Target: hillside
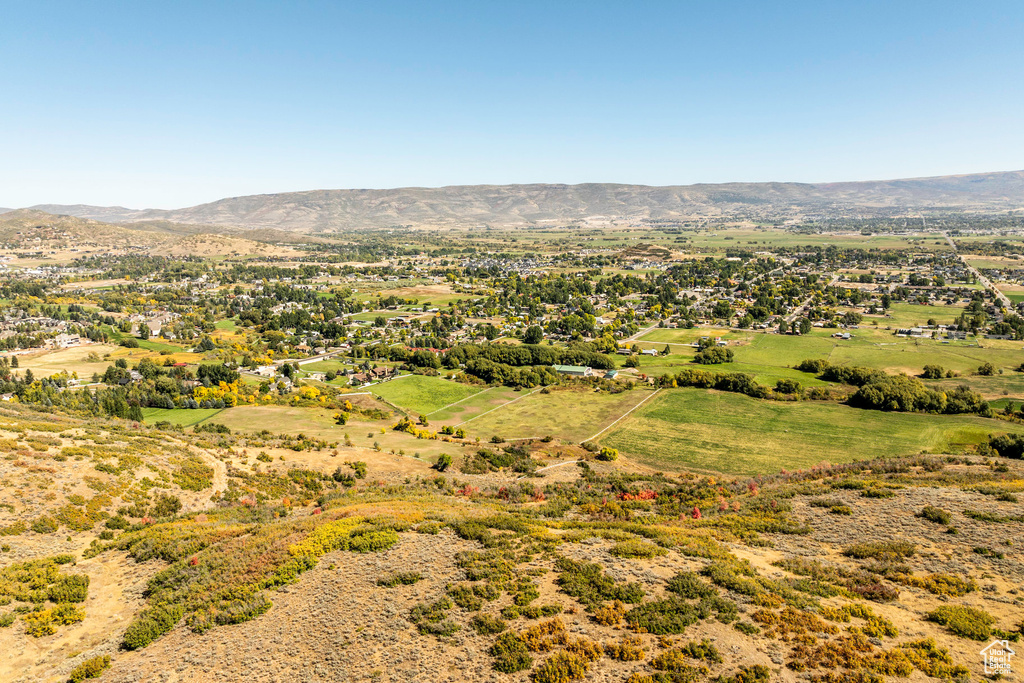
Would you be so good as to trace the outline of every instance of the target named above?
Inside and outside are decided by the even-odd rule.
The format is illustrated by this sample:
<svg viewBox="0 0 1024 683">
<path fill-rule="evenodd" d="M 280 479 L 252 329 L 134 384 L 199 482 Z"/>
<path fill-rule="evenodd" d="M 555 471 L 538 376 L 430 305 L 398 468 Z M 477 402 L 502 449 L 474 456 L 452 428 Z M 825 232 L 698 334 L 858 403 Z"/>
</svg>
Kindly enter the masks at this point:
<svg viewBox="0 0 1024 683">
<path fill-rule="evenodd" d="M 292 256 L 299 253 L 289 247 L 272 245 L 232 236 L 205 234 L 184 237 L 164 244 L 151 251 L 155 255 L 175 257 L 192 256 L 212 257 L 221 256 Z"/>
<path fill-rule="evenodd" d="M 597 216 L 634 219 L 743 218 L 895 214 L 936 210 L 1001 211 L 1024 207 L 1024 171 L 879 181 L 813 184 L 795 183 L 735 183 L 661 187 L 598 183 L 574 185 L 548 184 L 458 186 L 431 188 L 320 190 L 227 198 L 198 206 L 169 210 L 49 205 L 33 208 L 98 220 L 122 222 L 161 220 L 180 223 L 257 228 L 270 227 L 293 231 L 314 232 L 407 225 L 529 225 L 578 221 Z"/>
<path fill-rule="evenodd" d="M 45 245 L 49 248 L 60 248 L 71 245 L 80 246 L 94 245 L 117 246 L 144 246 L 156 243 L 166 238 L 160 234 L 135 229 L 124 225 L 114 225 L 95 220 L 67 215 L 56 215 L 33 209 L 19 209 L 0 215 L 0 241 L 25 246 L 33 244 Z"/>
<path fill-rule="evenodd" d="M 277 246 L 279 242 L 302 243 L 323 240 L 272 229 L 244 230 L 230 227 L 175 223 L 168 221 L 146 221 L 127 224 L 111 224 L 98 220 L 67 215 L 57 215 L 36 209 L 18 209 L 0 215 L 0 242 L 20 248 L 53 249 L 100 247 L 105 248 L 150 248 L 155 255 L 176 256 L 289 256 L 298 252 L 286 246 Z"/>
<path fill-rule="evenodd" d="M 64 681 L 89 663 L 104 681 L 244 681 L 259 669 L 266 680 L 535 681 L 830 683 L 979 679 L 983 673 L 978 651 L 991 638 L 1019 639 L 1022 527 L 1020 462 L 976 457 L 919 457 L 830 466 L 754 479 L 647 473 L 626 461 L 602 462 L 567 444 L 556 447 L 567 467 L 536 469 L 555 455 L 549 444 L 532 440 L 505 451 L 535 474 L 526 480 L 515 471 L 433 473 L 426 462 L 359 447 L 318 445 L 298 452 L 273 434 L 167 432 L 128 422 L 63 416 L 12 406 L 0 409 L 0 473 L 6 485 L 0 503 L 3 566 L 0 571 L 0 649 L 11 654 L 0 663 L 0 679 L 14 681 Z"/>
</svg>

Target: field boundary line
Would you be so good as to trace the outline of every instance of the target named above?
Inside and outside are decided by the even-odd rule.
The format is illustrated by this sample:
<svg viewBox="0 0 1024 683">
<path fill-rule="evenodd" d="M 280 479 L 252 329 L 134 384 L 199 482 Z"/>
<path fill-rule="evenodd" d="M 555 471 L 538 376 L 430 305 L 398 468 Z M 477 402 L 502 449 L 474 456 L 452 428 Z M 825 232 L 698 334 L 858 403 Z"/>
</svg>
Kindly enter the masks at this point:
<svg viewBox="0 0 1024 683">
<path fill-rule="evenodd" d="M 586 462 L 583 460 L 572 460 L 551 465 L 535 470 L 534 474 L 547 470 L 561 466 L 583 462 Z M 527 475 L 523 475 L 519 477 L 518 476 L 517 481 L 526 478 Z"/>
<path fill-rule="evenodd" d="M 625 413 L 601 430 L 589 438 L 581 441 L 581 444 L 595 439 L 602 434 L 607 431 L 616 424 L 625 418 L 646 402 L 661 392 L 662 388 L 658 388 L 651 394 L 646 397 Z"/>
<path fill-rule="evenodd" d="M 457 404 L 488 392 L 497 387 L 489 387 L 482 391 L 472 394 L 458 401 L 454 402 L 436 410 L 426 414 L 429 416 L 446 409 Z"/>
<path fill-rule="evenodd" d="M 545 387 L 539 387 L 534 390 L 524 395 L 507 402 L 470 418 L 454 426 L 455 427 L 459 427 L 482 416 L 511 404 L 529 396 L 544 388 Z"/>
<path fill-rule="evenodd" d="M 572 460 L 551 465 L 535 470 L 535 472 L 539 472 L 566 465 L 584 462 L 584 460 Z"/>
</svg>

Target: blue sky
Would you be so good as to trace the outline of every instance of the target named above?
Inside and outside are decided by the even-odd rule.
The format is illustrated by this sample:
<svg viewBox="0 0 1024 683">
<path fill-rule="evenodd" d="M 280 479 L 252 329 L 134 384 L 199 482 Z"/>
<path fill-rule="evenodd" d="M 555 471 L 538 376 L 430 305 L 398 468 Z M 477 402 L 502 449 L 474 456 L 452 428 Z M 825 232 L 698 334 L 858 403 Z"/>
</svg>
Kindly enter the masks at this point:
<svg viewBox="0 0 1024 683">
<path fill-rule="evenodd" d="M 785 2 L 710 0 L 706 2 L 322 2 L 57 2 L 0 0 L 0 207 L 54 202 L 172 208 L 238 195 L 310 189 L 548 182 L 613 182 L 655 184 L 742 181 L 831 181 L 1024 169 L 1024 3 L 994 0 L 977 3 L 931 1 Z"/>
</svg>

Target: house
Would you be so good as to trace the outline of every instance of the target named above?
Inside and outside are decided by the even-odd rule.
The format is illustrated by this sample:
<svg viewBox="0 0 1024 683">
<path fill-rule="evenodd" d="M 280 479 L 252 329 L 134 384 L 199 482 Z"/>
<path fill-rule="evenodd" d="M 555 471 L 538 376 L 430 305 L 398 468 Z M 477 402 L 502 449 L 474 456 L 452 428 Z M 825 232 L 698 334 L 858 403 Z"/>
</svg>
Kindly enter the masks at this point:
<svg viewBox="0 0 1024 683">
<path fill-rule="evenodd" d="M 253 371 L 257 375 L 265 377 L 273 377 L 277 372 L 276 366 L 272 365 L 265 365 L 256 367 Z"/>
<path fill-rule="evenodd" d="M 59 348 L 69 348 L 77 346 L 82 343 L 79 335 L 75 334 L 58 334 L 54 339 L 55 346 Z"/>
<path fill-rule="evenodd" d="M 556 373 L 572 376 L 581 377 L 587 377 L 593 374 L 592 368 L 586 366 L 564 365 L 555 364 L 552 367 Z"/>
<path fill-rule="evenodd" d="M 326 374 L 319 372 L 310 372 L 307 376 L 308 379 L 322 382 L 326 380 Z"/>
<path fill-rule="evenodd" d="M 610 370 L 605 373 L 604 378 L 611 380 L 616 379 L 619 372 L 618 370 Z"/>
<path fill-rule="evenodd" d="M 641 352 L 642 355 L 651 356 L 655 356 L 655 358 L 658 354 L 658 351 L 655 349 L 643 349 Z"/>
</svg>

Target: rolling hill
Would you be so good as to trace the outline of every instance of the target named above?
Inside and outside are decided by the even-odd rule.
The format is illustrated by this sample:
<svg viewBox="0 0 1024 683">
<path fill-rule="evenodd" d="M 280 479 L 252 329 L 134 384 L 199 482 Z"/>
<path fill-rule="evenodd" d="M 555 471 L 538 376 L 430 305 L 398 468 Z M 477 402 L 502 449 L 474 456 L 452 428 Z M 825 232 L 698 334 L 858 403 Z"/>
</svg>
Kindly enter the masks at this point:
<svg viewBox="0 0 1024 683">
<path fill-rule="evenodd" d="M 193 207 L 169 210 L 136 210 L 114 207 L 46 205 L 32 207 L 49 212 L 113 222 L 167 221 L 182 224 L 270 228 L 303 232 L 320 232 L 405 225 L 522 225 L 565 224 L 597 217 L 639 219 L 747 218 L 859 215 L 872 216 L 948 210 L 995 212 L 1024 208 L 1024 171 L 879 181 L 811 184 L 799 183 L 734 183 L 660 187 L 600 183 L 572 185 L 548 184 L 455 186 L 435 188 L 320 190 L 227 198 Z"/>
</svg>

